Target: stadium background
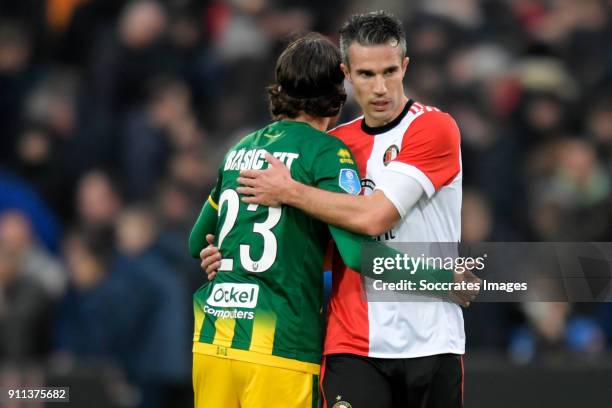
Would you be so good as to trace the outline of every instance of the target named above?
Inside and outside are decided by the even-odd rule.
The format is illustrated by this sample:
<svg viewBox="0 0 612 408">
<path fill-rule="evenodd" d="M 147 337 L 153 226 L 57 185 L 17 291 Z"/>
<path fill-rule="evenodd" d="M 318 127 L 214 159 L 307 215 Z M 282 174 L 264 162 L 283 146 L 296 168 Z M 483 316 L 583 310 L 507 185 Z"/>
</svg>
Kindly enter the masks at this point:
<svg viewBox="0 0 612 408">
<path fill-rule="evenodd" d="M 452 113 L 461 127 L 464 174 L 463 241 L 612 241 L 612 1 L 596 0 L 428 0 L 407 2 L 350 0 L 169 0 L 164 2 L 111 0 L 2 0 L 0 12 L 0 385 L 71 385 L 74 406 L 191 406 L 190 374 L 191 294 L 205 279 L 196 262 L 187 256 L 187 233 L 214 180 L 220 157 L 234 141 L 269 121 L 263 87 L 272 81 L 274 60 L 294 31 L 317 30 L 335 39 L 341 22 L 353 12 L 389 9 L 405 22 L 410 60 L 405 83 L 410 97 Z M 466 406 L 610 407 L 612 324 L 612 304 L 522 304 L 475 304 L 465 312 L 467 339 Z M 360 111 L 350 96 L 342 118 L 350 119 Z"/>
</svg>

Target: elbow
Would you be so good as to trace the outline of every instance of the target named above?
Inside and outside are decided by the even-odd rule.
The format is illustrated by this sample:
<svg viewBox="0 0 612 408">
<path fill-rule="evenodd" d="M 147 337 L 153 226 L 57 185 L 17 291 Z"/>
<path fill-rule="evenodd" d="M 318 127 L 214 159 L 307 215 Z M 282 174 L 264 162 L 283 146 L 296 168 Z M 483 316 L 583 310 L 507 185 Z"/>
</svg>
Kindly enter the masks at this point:
<svg viewBox="0 0 612 408">
<path fill-rule="evenodd" d="M 189 251 L 192 258 L 197 259 L 199 259 L 199 252 L 197 249 L 193 248 L 190 247 L 190 251 Z"/>
<path fill-rule="evenodd" d="M 375 237 L 384 234 L 388 229 L 381 227 L 380 224 L 375 224 L 373 223 L 366 226 L 365 233 L 369 236 Z"/>
<path fill-rule="evenodd" d="M 370 236 L 378 236 L 383 234 L 390 230 L 393 227 L 394 223 L 386 217 L 380 211 L 363 218 L 365 221 L 364 229 L 363 233 L 364 233 Z"/>
<path fill-rule="evenodd" d="M 188 246 L 190 255 L 195 259 L 199 259 L 200 257 L 200 253 L 201 249 L 197 242 L 195 242 L 196 240 L 191 237 L 190 237 L 188 241 Z"/>
<path fill-rule="evenodd" d="M 363 216 L 358 217 L 362 225 L 362 229 L 361 233 L 371 236 L 379 236 L 385 233 L 391 229 L 399 219 L 399 215 L 394 207 L 385 197 L 382 193 L 368 196 L 366 199 L 366 204 L 363 208 Z"/>
</svg>

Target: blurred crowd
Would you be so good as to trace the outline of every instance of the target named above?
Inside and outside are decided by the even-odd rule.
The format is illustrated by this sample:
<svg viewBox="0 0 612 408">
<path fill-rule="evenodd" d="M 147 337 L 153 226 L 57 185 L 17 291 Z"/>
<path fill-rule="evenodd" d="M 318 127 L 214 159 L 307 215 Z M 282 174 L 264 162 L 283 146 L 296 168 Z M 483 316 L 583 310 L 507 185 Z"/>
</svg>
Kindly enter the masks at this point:
<svg viewBox="0 0 612 408">
<path fill-rule="evenodd" d="M 191 293 L 206 280 L 197 261 L 188 258 L 186 236 L 216 177 L 217 165 L 228 147 L 249 132 L 269 122 L 264 87 L 273 80 L 273 64 L 279 52 L 293 34 L 315 29 L 337 41 L 337 30 L 349 14 L 385 8 L 405 22 L 410 62 L 405 82 L 408 96 L 453 114 L 461 129 L 464 178 L 463 241 L 612 241 L 612 1 L 600 0 L 428 0 L 414 1 L 312 0 L 1 0 L 0 5 L 0 356 L 0 367 L 50 360 L 64 366 L 90 360 L 114 361 L 139 392 L 135 405 L 159 407 L 169 395 L 190 395 Z M 548 352 L 597 356 L 612 345 L 612 309 L 606 304 L 574 305 L 558 303 L 524 304 L 476 304 L 465 313 L 469 350 L 492 349 L 505 352 L 516 361 L 526 363 Z M 356 117 L 359 109 L 350 95 L 340 120 Z"/>
</svg>

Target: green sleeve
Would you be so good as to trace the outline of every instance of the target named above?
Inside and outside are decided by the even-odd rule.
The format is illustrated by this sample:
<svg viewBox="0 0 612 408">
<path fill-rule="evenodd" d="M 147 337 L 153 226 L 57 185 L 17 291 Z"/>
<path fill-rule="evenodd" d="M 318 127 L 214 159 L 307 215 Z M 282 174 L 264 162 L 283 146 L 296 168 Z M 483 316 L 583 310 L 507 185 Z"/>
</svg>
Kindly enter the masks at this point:
<svg viewBox="0 0 612 408">
<path fill-rule="evenodd" d="M 361 244 L 367 240 L 367 237 L 345 230 L 336 227 L 331 225 L 328 225 L 330 231 L 344 264 L 350 268 L 358 272 L 361 272 Z"/>
<path fill-rule="evenodd" d="M 218 215 L 217 209 L 214 208 L 212 198 L 209 198 L 204 205 L 190 233 L 188 244 L 191 256 L 195 258 L 199 258 L 200 251 L 208 245 L 206 238 L 206 234 L 214 234 L 216 230 Z"/>
<path fill-rule="evenodd" d="M 218 217 L 218 205 L 222 182 L 222 172 L 220 168 L 219 171 L 217 181 L 215 186 L 204 204 L 200 213 L 191 231 L 188 242 L 189 252 L 192 257 L 199 258 L 200 251 L 207 246 L 206 237 L 207 234 L 214 234 L 216 230 Z"/>
</svg>

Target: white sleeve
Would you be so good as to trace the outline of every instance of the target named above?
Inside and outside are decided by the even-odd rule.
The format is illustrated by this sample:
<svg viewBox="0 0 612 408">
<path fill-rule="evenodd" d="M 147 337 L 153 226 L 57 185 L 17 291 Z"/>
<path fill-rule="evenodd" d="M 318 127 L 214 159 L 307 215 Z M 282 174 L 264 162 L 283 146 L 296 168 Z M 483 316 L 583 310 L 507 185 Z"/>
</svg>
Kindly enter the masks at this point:
<svg viewBox="0 0 612 408">
<path fill-rule="evenodd" d="M 425 191 L 417 179 L 402 172 L 397 172 L 387 168 L 385 169 L 374 190 L 381 190 L 396 208 L 399 214 L 402 219 L 406 216 L 422 196 Z"/>
</svg>

